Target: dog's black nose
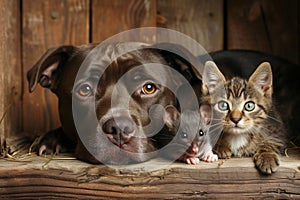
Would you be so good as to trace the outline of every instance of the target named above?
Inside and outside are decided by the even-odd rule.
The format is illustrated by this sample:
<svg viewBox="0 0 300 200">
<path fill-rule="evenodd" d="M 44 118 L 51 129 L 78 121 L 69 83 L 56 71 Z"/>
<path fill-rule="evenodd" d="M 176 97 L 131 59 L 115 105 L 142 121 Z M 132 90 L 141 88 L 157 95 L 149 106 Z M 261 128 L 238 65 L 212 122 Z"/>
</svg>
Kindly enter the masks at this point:
<svg viewBox="0 0 300 200">
<path fill-rule="evenodd" d="M 119 144 L 124 143 L 126 143 L 131 137 L 135 130 L 135 125 L 133 121 L 129 118 L 125 117 L 120 117 L 116 118 L 113 118 L 108 120 L 103 124 L 102 128 L 104 132 L 105 133 L 109 135 L 108 137 L 112 140 L 112 139 Z"/>
</svg>

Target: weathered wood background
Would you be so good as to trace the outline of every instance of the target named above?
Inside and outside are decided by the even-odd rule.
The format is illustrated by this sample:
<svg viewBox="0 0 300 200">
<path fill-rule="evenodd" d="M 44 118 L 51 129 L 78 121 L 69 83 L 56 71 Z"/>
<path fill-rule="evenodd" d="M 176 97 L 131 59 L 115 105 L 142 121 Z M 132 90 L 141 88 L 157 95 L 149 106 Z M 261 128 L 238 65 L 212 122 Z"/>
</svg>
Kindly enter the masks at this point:
<svg viewBox="0 0 300 200">
<path fill-rule="evenodd" d="M 79 45 L 91 42 L 99 42 L 119 32 L 138 27 L 157 26 L 169 28 L 185 33 L 199 42 L 208 51 L 239 48 L 259 50 L 276 54 L 296 63 L 300 62 L 299 22 L 300 2 L 296 0 L 249 0 L 245 1 L 223 0 L 112 0 L 0 0 L 0 25 L 1 29 L 0 42 L 0 116 L 5 116 L 0 125 L 1 139 L 2 143 L 7 136 L 23 131 L 35 135 L 59 126 L 56 97 L 49 91 L 39 87 L 33 93 L 29 94 L 26 78 L 26 73 L 46 50 L 54 45 L 67 44 Z"/>
</svg>

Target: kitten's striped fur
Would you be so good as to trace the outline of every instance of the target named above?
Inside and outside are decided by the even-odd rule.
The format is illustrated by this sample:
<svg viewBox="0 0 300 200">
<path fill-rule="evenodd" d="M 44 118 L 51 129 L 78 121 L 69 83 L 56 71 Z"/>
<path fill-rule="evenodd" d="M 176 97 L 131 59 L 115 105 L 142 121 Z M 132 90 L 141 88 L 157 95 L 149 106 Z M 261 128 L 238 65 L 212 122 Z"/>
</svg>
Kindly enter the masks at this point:
<svg viewBox="0 0 300 200">
<path fill-rule="evenodd" d="M 255 71 L 248 80 L 235 77 L 229 80 L 226 79 L 214 63 L 209 61 L 205 64 L 203 75 L 203 93 L 205 102 L 211 104 L 214 108 L 215 115 L 223 126 L 223 131 L 214 149 L 220 158 L 228 158 L 232 156 L 253 156 L 256 167 L 263 173 L 270 174 L 276 171 L 279 165 L 279 159 L 278 155 L 283 148 L 285 143 L 285 128 L 274 108 L 272 101 L 272 73 L 270 64 L 266 62 L 262 63 Z"/>
</svg>

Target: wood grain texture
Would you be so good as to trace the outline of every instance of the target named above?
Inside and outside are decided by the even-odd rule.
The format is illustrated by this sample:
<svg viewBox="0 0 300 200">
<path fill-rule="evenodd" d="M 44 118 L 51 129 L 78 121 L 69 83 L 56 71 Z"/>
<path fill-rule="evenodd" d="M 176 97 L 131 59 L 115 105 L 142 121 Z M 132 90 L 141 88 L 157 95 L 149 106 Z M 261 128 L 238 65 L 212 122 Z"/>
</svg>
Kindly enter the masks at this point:
<svg viewBox="0 0 300 200">
<path fill-rule="evenodd" d="M 21 91 L 22 85 L 20 46 L 20 9 L 19 11 L 20 5 L 19 1 L 1 0 L 0 3 L 0 25 L 1 29 L 0 36 L 0 118 L 4 117 L 0 125 L 0 145 L 2 148 L 4 144 L 8 148 L 11 144 L 3 142 L 8 138 L 12 137 L 21 130 Z"/>
<path fill-rule="evenodd" d="M 53 46 L 65 44 L 77 45 L 89 43 L 89 0 L 68 0 L 64 1 L 58 0 L 23 0 L 23 33 L 22 37 L 23 43 L 23 66 L 24 72 L 23 76 L 26 77 L 27 72 L 38 60 L 47 49 Z M 37 134 L 44 132 L 59 126 L 58 110 L 56 97 L 49 91 L 39 86 L 33 93 L 29 94 L 27 81 L 25 80 L 23 84 L 24 86 L 23 109 L 23 123 L 24 131 Z"/>
<path fill-rule="evenodd" d="M 160 15 L 161 16 L 166 19 L 165 27 L 171 29 L 181 32 L 191 37 L 203 46 L 208 52 L 223 49 L 224 32 L 223 27 L 223 0 L 213 0 L 209 1 L 203 0 L 179 0 L 175 1 L 171 0 L 158 0 L 157 3 L 157 10 Z"/>
<path fill-rule="evenodd" d="M 15 199 L 102 199 L 116 199 L 123 198 L 130 199 L 134 198 L 139 199 L 267 199 L 296 199 L 300 198 L 300 175 L 298 158 L 282 158 L 281 166 L 277 172 L 270 176 L 263 176 L 258 173 L 253 164 L 252 159 L 248 158 L 234 158 L 224 161 L 213 163 L 206 163 L 202 162 L 197 165 L 189 165 L 182 163 L 174 163 L 156 171 L 146 171 L 154 166 L 165 165 L 166 161 L 157 159 L 141 164 L 117 168 L 111 168 L 101 165 L 92 165 L 75 160 L 53 160 L 47 164 L 48 159 L 39 157 L 31 156 L 28 162 L 15 162 L 0 160 L 0 192 L 2 198 Z"/>
<path fill-rule="evenodd" d="M 282 0 L 266 1 L 268 0 L 242 1 L 228 0 L 227 7 L 228 18 L 227 23 L 227 41 L 229 49 L 235 49 L 240 48 L 257 50 L 271 53 L 282 57 L 299 64 L 300 55 L 299 42 L 299 24 L 298 19 L 299 12 L 298 7 L 299 1 L 295 0 Z"/>
<path fill-rule="evenodd" d="M 94 0 L 91 7 L 92 11 L 92 42 L 101 42 L 106 39 L 110 37 L 123 31 L 141 27 L 154 27 L 156 24 L 156 0 L 117 0 L 113 1 L 109 0 L 102 0 L 100 1 Z M 140 36 L 145 42 L 152 41 L 152 35 L 144 34 L 142 33 Z M 132 39 L 130 38 L 124 38 L 124 42 Z"/>
</svg>

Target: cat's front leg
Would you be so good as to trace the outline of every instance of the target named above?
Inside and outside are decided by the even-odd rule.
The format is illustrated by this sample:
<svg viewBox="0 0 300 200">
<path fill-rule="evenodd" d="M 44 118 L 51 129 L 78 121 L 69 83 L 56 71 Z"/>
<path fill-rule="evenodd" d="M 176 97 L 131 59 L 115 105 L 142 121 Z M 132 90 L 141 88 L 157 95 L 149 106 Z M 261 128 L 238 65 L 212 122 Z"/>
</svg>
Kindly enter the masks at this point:
<svg viewBox="0 0 300 200">
<path fill-rule="evenodd" d="M 216 145 L 214 152 L 217 154 L 218 158 L 225 159 L 227 159 L 231 157 L 232 156 L 232 152 L 231 149 L 228 145 L 222 144 L 224 145 Z"/>
<path fill-rule="evenodd" d="M 261 149 L 257 151 L 257 152 L 253 157 L 255 165 L 258 170 L 264 174 L 271 174 L 277 171 L 278 168 L 280 164 L 279 159 L 279 157 L 277 153 L 273 151 L 266 151 L 263 149 Z"/>
</svg>

